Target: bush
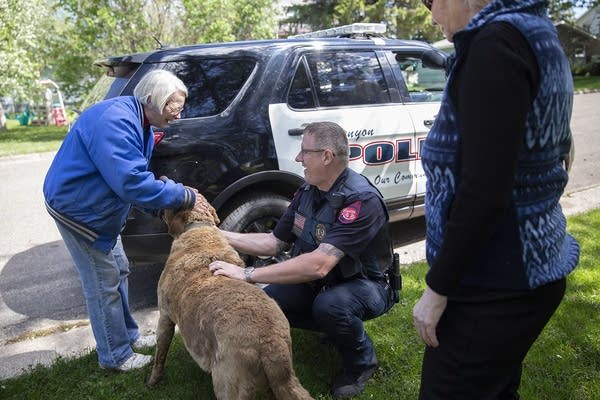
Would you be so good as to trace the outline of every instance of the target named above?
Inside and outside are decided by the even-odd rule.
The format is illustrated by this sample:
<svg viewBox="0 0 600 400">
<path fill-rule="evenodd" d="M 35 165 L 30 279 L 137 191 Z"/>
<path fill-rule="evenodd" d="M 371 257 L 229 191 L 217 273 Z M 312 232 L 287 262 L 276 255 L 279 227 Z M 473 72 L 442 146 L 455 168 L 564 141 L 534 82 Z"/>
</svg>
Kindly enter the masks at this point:
<svg viewBox="0 0 600 400">
<path fill-rule="evenodd" d="M 575 76 L 600 76 L 600 62 L 591 62 L 585 64 L 574 66 L 572 69 L 572 74 Z"/>
</svg>

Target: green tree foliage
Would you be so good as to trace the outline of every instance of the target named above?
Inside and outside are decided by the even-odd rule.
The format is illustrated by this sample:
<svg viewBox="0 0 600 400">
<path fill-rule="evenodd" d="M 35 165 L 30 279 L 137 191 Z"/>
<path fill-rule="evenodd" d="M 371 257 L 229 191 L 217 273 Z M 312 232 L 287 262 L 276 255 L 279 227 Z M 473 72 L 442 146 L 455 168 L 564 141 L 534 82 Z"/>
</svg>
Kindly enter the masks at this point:
<svg viewBox="0 0 600 400">
<path fill-rule="evenodd" d="M 553 21 L 558 22 L 563 21 L 570 22 L 574 22 L 574 7 L 585 8 L 590 8 L 595 6 L 600 5 L 600 0 L 549 0 L 549 14 Z"/>
<path fill-rule="evenodd" d="M 40 77 L 39 72 L 45 68 L 49 46 L 47 34 L 53 31 L 53 20 L 51 10 L 47 9 L 43 0 L 0 0 L 0 96 L 11 96 L 18 100 L 28 100 L 28 93 L 33 88 L 39 89 L 36 83 Z"/>
<path fill-rule="evenodd" d="M 433 24 L 430 11 L 423 6 L 420 0 L 395 0 L 392 9 L 390 16 L 390 21 L 397 38 L 416 39 L 430 42 L 434 42 L 443 38 L 443 34 L 438 26 Z"/>
<path fill-rule="evenodd" d="M 182 0 L 185 11 L 184 21 L 187 40 L 193 43 L 222 42 L 241 40 L 274 38 L 276 33 L 275 10 L 273 0 Z"/>
<path fill-rule="evenodd" d="M 443 35 L 438 27 L 432 24 L 431 13 L 421 4 L 421 0 L 316 0 L 293 5 L 287 8 L 289 17 L 281 22 L 288 30 L 287 34 L 295 34 L 307 29 L 315 30 L 359 22 L 366 22 L 385 23 L 387 27 L 387 34 L 400 38 L 411 39 L 417 39 L 432 42 L 442 39 Z M 600 0 L 549 0 L 549 15 L 556 22 L 563 21 L 574 22 L 574 7 L 589 8 L 600 4 Z"/>
<path fill-rule="evenodd" d="M 574 21 L 574 12 L 573 8 L 575 2 L 570 0 L 550 0 L 548 8 L 550 17 L 556 22 L 563 21 Z"/>
<path fill-rule="evenodd" d="M 288 12 L 291 16 L 283 21 L 289 28 L 289 34 L 294 34 L 300 32 L 308 26 L 313 30 L 323 29 L 331 27 L 359 22 L 384 23 L 387 27 L 387 35 L 405 39 L 419 39 L 432 42 L 443 38 L 439 27 L 432 25 L 431 14 L 422 4 L 420 0 L 341 0 L 337 1 L 325 0 L 315 0 L 314 2 L 298 4 L 288 8 Z"/>
<path fill-rule="evenodd" d="M 69 98 L 82 98 L 102 71 L 93 65 L 94 61 L 108 56 L 126 53 L 150 51 L 160 44 L 177 45 L 210 42 L 268 38 L 276 37 L 276 0 L 0 0 L 0 96 L 14 96 L 17 101 L 28 100 L 40 77 L 49 77 L 58 83 Z M 291 6 L 287 11 L 291 17 L 284 21 L 290 33 L 308 29 L 315 30 L 356 22 L 381 22 L 386 24 L 388 35 L 410 39 L 414 38 L 432 42 L 443 38 L 439 28 L 431 23 L 431 13 L 421 5 L 420 0 L 311 0 Z M 600 4 L 600 0 L 549 0 L 550 13 L 554 20 L 573 20 L 572 7 L 590 7 Z"/>
<path fill-rule="evenodd" d="M 93 62 L 101 58 L 114 55 L 147 51 L 157 47 L 157 40 L 164 42 L 177 41 L 177 33 L 174 29 L 179 26 L 176 17 L 178 11 L 176 3 L 168 0 L 59 0 L 56 6 L 56 15 L 60 15 L 60 36 L 56 38 L 52 57 L 55 62 L 53 73 L 55 79 L 63 82 L 65 91 L 75 96 L 86 92 L 102 71 L 98 68 L 93 66 Z"/>
</svg>

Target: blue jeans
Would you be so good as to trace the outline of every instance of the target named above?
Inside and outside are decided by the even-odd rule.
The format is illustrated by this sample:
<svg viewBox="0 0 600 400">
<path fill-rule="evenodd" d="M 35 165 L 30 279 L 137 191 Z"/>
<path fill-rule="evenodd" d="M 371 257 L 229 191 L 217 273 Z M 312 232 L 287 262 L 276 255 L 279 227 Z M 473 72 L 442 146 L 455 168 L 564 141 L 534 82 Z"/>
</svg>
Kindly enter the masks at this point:
<svg viewBox="0 0 600 400">
<path fill-rule="evenodd" d="M 325 290 L 316 291 L 310 284 L 271 284 L 265 287 L 265 292 L 277 302 L 283 311 L 292 327 L 322 332 L 326 334 L 336 347 L 341 356 L 344 370 L 350 372 L 360 372 L 374 365 L 375 351 L 373 345 L 364 328 L 363 322 L 381 315 L 388 311 L 394 304 L 390 287 L 384 282 L 377 282 L 366 279 L 354 279 L 349 281 L 331 286 Z"/>
<path fill-rule="evenodd" d="M 128 302 L 128 285 L 129 263 L 123 249 L 120 236 L 111 252 L 106 254 L 92 247 L 89 242 L 73 233 L 67 228 L 57 222 L 58 229 L 78 271 L 93 333 L 96 341 L 96 348 L 100 365 L 107 368 L 116 368 L 134 353 L 130 345 L 140 336 L 138 326 L 131 314 Z"/>
</svg>

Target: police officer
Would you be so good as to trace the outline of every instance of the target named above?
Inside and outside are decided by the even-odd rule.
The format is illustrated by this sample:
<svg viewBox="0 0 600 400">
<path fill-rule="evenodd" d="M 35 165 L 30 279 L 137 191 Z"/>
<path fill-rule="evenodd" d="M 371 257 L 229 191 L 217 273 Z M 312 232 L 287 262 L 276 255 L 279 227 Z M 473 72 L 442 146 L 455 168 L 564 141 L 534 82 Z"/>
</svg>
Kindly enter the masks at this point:
<svg viewBox="0 0 600 400">
<path fill-rule="evenodd" d="M 310 123 L 304 130 L 301 148 L 295 160 L 304 166 L 305 183 L 296 193 L 286 212 L 271 233 L 249 233 L 223 232 L 232 246 L 240 252 L 256 256 L 275 256 L 293 242 L 293 257 L 285 261 L 256 269 L 252 267 L 243 268 L 220 261 L 212 262 L 208 268 L 215 274 L 252 282 L 269 284 L 265 289 L 266 293 L 277 301 L 293 327 L 323 332 L 339 351 L 343 365 L 343 372 L 333 381 L 332 392 L 334 398 L 344 398 L 360 394 L 378 366 L 373 344 L 364 329 L 363 321 L 377 317 L 388 311 L 394 303 L 394 293 L 390 286 L 387 272 L 392 263 L 393 251 L 387 227 L 388 215 L 381 194 L 366 178 L 348 168 L 349 151 L 346 133 L 339 125 L 331 122 Z"/>
</svg>

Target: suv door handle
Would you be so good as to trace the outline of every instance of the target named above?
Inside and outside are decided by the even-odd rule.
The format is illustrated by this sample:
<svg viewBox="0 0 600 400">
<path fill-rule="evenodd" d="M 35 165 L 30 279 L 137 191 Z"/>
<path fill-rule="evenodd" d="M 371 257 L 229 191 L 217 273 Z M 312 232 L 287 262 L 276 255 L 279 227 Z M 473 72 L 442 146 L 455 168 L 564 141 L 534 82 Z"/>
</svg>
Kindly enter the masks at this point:
<svg viewBox="0 0 600 400">
<path fill-rule="evenodd" d="M 433 124 L 435 120 L 431 119 L 433 120 L 424 120 L 423 122 L 426 127 L 430 128 Z"/>
<path fill-rule="evenodd" d="M 288 130 L 288 135 L 291 136 L 298 136 L 302 135 L 302 134 L 304 130 L 303 128 L 292 128 Z"/>
</svg>

